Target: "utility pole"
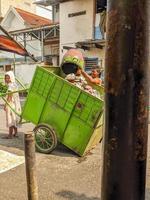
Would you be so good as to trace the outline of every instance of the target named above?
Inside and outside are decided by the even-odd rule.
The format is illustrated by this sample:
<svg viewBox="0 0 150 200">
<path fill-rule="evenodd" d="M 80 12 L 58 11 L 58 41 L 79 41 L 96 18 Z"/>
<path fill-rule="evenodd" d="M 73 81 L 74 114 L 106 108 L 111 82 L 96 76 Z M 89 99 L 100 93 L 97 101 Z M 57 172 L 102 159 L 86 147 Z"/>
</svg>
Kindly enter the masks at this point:
<svg viewBox="0 0 150 200">
<path fill-rule="evenodd" d="M 106 59 L 105 86 L 106 95 L 105 98 L 106 105 L 105 124 L 105 133 L 104 156 L 103 170 L 102 187 L 102 200 L 145 200 L 145 194 L 146 170 L 147 148 L 148 126 L 148 107 L 149 91 L 148 79 L 149 75 L 148 66 L 148 12 L 150 0 L 108 0 L 107 29 Z"/>
</svg>

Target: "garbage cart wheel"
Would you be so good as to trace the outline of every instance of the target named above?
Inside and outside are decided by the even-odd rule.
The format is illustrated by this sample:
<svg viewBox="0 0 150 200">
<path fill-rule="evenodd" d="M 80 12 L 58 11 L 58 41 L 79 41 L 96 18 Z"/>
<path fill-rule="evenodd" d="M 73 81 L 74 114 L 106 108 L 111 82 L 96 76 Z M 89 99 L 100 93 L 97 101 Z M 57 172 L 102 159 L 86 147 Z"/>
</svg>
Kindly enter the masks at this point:
<svg viewBox="0 0 150 200">
<path fill-rule="evenodd" d="M 39 125 L 35 127 L 34 131 L 35 135 L 35 145 L 38 152 L 45 153 L 47 154 L 52 152 L 55 148 L 57 145 L 57 139 L 56 134 L 52 127 L 49 126 L 44 124 L 39 124 Z"/>
</svg>

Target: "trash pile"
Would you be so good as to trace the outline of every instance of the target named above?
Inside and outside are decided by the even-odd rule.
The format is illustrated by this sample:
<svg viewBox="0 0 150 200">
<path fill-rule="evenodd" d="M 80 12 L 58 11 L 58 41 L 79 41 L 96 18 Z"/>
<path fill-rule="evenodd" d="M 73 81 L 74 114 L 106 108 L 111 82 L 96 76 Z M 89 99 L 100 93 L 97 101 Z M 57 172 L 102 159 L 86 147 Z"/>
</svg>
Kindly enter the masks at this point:
<svg viewBox="0 0 150 200">
<path fill-rule="evenodd" d="M 65 79 L 67 80 L 81 89 L 85 91 L 98 98 L 100 98 L 100 96 L 99 92 L 94 89 L 89 85 L 88 86 L 86 79 L 85 81 L 84 77 L 80 76 L 76 76 L 73 72 L 72 74 L 67 75 Z"/>
<path fill-rule="evenodd" d="M 61 67 L 62 72 L 66 75 L 65 79 L 81 89 L 85 91 L 98 98 L 100 98 L 100 94 L 98 91 L 91 87 L 90 80 L 88 84 L 88 78 L 82 73 L 84 71 L 85 65 L 85 61 L 82 52 L 76 49 L 69 49 L 65 54 L 62 60 Z"/>
</svg>

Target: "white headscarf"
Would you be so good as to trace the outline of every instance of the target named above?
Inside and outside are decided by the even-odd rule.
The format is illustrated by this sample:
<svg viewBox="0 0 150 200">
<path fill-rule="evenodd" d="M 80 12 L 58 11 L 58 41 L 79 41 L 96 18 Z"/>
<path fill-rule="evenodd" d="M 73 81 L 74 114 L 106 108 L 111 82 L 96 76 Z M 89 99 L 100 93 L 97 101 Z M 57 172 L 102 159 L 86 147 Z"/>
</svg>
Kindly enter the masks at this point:
<svg viewBox="0 0 150 200">
<path fill-rule="evenodd" d="M 15 82 L 15 77 L 13 71 L 9 71 L 4 74 L 7 75 L 10 77 L 11 83 L 15 83 L 16 81 Z"/>
</svg>

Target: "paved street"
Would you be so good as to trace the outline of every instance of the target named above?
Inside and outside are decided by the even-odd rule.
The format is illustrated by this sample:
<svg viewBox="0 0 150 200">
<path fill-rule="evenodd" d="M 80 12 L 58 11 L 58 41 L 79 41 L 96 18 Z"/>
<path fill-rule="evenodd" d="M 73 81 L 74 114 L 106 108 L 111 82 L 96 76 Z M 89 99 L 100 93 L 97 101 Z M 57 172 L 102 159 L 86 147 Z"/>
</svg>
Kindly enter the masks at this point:
<svg viewBox="0 0 150 200">
<path fill-rule="evenodd" d="M 89 155 L 84 158 L 78 158 L 75 154 L 64 147 L 60 145 L 51 155 L 47 155 L 36 153 L 37 162 L 37 172 L 39 188 L 39 194 L 40 200 L 100 200 L 100 183 L 101 165 L 102 161 L 101 157 L 102 148 L 102 144 L 99 144 Z M 0 200 L 27 200 L 26 183 L 25 168 L 24 164 L 21 164 L 16 167 L 3 173 L 0 173 Z M 5 139 L 1 139 L 3 136 L 7 134 L 7 130 L 5 127 L 5 114 L 3 110 L 1 104 L 0 111 L 0 150 L 3 150 L 14 154 L 20 156 L 24 156 L 23 143 L 23 136 L 26 131 L 32 130 L 33 126 L 31 124 L 27 124 L 22 126 L 19 131 L 19 138 L 14 139 L 10 140 Z M 150 194 L 150 162 L 148 167 L 147 182 L 147 200 L 150 200 L 150 196 L 148 196 L 148 190 Z M 149 163 L 150 161 L 150 152 L 149 154 Z"/>
</svg>

